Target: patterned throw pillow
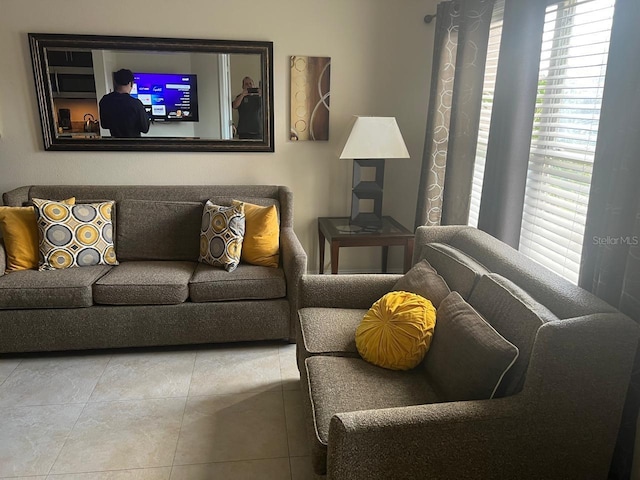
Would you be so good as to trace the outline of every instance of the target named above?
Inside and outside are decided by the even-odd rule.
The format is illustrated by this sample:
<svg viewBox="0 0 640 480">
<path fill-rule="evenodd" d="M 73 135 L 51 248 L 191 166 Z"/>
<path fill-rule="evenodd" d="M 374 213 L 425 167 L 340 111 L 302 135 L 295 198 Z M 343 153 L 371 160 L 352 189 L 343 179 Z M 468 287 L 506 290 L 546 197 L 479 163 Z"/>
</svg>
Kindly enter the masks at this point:
<svg viewBox="0 0 640 480">
<path fill-rule="evenodd" d="M 199 261 L 215 266 L 220 266 L 231 272 L 236 269 L 240 261 L 245 226 L 244 203 L 230 207 L 214 205 L 211 201 L 207 201 L 203 211 L 200 239 L 200 252 Z"/>
<path fill-rule="evenodd" d="M 71 205 L 53 201 L 38 199 L 32 199 L 35 207 L 40 240 L 39 246 L 40 260 L 39 270 L 48 270 L 97 265 L 118 265 L 114 248 L 113 235 L 112 213 L 114 206 L 114 201 L 99 203 Z"/>
</svg>

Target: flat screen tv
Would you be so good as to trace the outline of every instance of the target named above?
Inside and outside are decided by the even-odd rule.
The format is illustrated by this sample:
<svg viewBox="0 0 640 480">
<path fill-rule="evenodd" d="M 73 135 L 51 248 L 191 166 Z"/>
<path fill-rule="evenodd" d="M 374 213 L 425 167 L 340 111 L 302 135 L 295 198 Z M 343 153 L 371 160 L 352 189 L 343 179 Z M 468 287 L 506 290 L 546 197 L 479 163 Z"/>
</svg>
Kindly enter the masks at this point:
<svg viewBox="0 0 640 480">
<path fill-rule="evenodd" d="M 142 102 L 150 117 L 155 121 L 182 122 L 193 122 L 198 120 L 197 76 L 193 74 L 143 73 L 134 73 L 134 85 L 130 94 Z"/>
</svg>

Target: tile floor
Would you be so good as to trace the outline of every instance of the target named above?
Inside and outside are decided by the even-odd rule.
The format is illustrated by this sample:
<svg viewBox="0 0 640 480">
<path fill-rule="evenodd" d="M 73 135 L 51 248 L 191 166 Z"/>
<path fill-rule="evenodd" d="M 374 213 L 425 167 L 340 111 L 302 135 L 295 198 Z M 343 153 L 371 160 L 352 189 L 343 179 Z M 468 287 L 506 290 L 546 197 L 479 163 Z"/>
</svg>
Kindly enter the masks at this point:
<svg viewBox="0 0 640 480">
<path fill-rule="evenodd" d="M 304 424 L 294 345 L 268 342 L 151 349 L 140 349 L 11 356 L 0 356 L 0 479 L 17 478 L 24 480 L 187 480 L 222 479 L 301 480 L 313 478 L 309 446 Z"/>
</svg>

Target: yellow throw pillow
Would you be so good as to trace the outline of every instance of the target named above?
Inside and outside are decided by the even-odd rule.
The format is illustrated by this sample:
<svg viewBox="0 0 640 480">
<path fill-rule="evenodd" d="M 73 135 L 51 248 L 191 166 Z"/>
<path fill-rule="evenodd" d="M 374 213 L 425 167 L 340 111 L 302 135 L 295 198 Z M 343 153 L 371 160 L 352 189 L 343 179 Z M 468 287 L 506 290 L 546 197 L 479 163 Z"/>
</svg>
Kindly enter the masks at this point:
<svg viewBox="0 0 640 480">
<path fill-rule="evenodd" d="M 245 231 L 241 256 L 242 261 L 250 264 L 277 268 L 279 264 L 279 229 L 278 214 L 275 205 L 267 206 L 261 206 L 234 200 L 233 205 L 244 203 L 245 223 Z"/>
<path fill-rule="evenodd" d="M 401 291 L 394 291 L 387 294 L 373 304 L 357 328 L 355 337 L 357 349 L 363 359 L 378 366 L 394 370 L 406 370 L 416 367 L 423 359 L 430 346 L 436 322 L 436 311 L 431 302 L 417 294 Z"/>
<path fill-rule="evenodd" d="M 34 206 L 18 207 L 0 206 L 0 227 L 4 241 L 7 261 L 6 266 L 6 272 L 8 273 L 20 270 L 37 269 L 39 264 L 39 236 Z M 62 201 L 69 205 L 75 205 L 75 196 Z"/>
</svg>

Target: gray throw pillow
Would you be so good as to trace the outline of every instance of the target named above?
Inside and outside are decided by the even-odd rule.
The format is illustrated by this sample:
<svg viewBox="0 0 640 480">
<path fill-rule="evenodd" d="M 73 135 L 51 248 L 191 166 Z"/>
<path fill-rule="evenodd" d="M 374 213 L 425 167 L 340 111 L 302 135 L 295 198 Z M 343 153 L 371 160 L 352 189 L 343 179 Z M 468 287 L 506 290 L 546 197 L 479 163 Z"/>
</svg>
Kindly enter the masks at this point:
<svg viewBox="0 0 640 480">
<path fill-rule="evenodd" d="M 415 264 L 401 279 L 399 279 L 391 290 L 396 291 L 405 291 L 417 294 L 431 301 L 435 308 L 437 309 L 444 298 L 450 294 L 450 290 L 445 281 L 425 259 Z"/>
<path fill-rule="evenodd" d="M 502 378 L 515 362 L 519 354 L 518 348 L 506 340 L 487 322 L 456 292 L 453 292 L 442 301 L 437 312 L 436 325 L 431 346 L 423 362 L 424 367 L 435 387 L 447 401 L 461 401 L 493 398 Z"/>
</svg>

